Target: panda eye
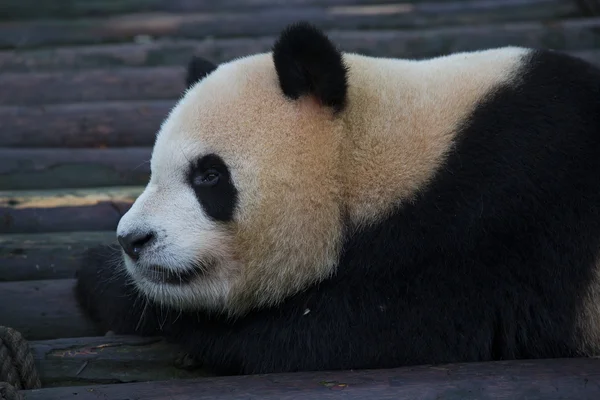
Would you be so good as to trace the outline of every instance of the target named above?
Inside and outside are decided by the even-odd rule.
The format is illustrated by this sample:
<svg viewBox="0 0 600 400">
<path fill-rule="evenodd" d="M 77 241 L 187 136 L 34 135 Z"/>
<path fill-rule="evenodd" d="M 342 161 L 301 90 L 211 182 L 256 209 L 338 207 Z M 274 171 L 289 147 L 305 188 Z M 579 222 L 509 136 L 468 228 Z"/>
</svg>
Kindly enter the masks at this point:
<svg viewBox="0 0 600 400">
<path fill-rule="evenodd" d="M 213 169 L 209 169 L 200 174 L 196 175 L 192 181 L 194 186 L 199 187 L 209 187 L 214 186 L 218 183 L 220 178 L 220 174 L 217 170 Z"/>
<path fill-rule="evenodd" d="M 199 204 L 206 216 L 215 221 L 225 222 L 233 220 L 237 203 L 238 193 L 236 188 L 229 168 L 222 158 L 211 152 L 200 157 L 195 161 L 190 163 L 186 178 L 186 184 L 192 189 Z"/>
</svg>

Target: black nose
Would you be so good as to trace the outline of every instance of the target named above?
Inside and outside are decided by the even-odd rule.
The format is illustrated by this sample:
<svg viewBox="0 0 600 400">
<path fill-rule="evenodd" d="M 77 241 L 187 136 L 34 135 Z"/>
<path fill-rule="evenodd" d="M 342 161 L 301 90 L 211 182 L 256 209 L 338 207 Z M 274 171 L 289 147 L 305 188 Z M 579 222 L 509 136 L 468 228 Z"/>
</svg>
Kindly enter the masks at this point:
<svg viewBox="0 0 600 400">
<path fill-rule="evenodd" d="M 150 233 L 131 233 L 121 236 L 120 234 L 117 239 L 119 243 L 125 252 L 128 256 L 135 260 L 139 259 L 140 254 L 143 249 L 154 237 L 154 233 L 150 232 Z"/>
</svg>

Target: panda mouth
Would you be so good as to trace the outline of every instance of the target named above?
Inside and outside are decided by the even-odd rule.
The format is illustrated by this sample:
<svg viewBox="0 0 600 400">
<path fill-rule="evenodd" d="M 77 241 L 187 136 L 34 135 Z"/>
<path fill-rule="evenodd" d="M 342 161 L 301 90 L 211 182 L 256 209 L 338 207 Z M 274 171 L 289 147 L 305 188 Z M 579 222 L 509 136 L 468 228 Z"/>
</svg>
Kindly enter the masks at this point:
<svg viewBox="0 0 600 400">
<path fill-rule="evenodd" d="M 157 265 L 153 265 L 148 268 L 145 268 L 143 274 L 146 279 L 156 284 L 179 285 L 183 285 L 188 284 L 195 279 L 200 277 L 204 272 L 203 268 L 198 267 L 194 267 L 178 271 L 174 271 Z"/>
</svg>

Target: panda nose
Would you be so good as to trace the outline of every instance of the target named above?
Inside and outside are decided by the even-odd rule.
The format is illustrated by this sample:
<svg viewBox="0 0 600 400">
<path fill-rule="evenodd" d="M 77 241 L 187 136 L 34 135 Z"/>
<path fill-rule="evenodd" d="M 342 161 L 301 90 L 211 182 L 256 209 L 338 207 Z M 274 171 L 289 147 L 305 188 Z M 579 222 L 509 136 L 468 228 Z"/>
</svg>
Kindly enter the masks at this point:
<svg viewBox="0 0 600 400">
<path fill-rule="evenodd" d="M 140 254 L 144 247 L 148 245 L 155 236 L 153 232 L 149 233 L 131 233 L 124 235 L 119 235 L 117 238 L 119 243 L 127 255 L 134 260 L 139 260 Z"/>
</svg>

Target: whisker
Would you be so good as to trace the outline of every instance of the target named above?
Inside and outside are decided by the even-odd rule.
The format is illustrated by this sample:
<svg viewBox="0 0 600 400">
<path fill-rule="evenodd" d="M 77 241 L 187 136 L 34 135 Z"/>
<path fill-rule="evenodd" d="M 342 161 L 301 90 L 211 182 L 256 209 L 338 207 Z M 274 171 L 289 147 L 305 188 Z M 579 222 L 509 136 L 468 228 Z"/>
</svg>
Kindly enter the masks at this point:
<svg viewBox="0 0 600 400">
<path fill-rule="evenodd" d="M 138 331 L 140 328 L 141 324 L 146 312 L 147 308 L 149 304 L 149 301 L 146 299 L 143 310 L 142 311 L 140 315 L 140 317 L 136 326 L 135 331 Z"/>
</svg>

